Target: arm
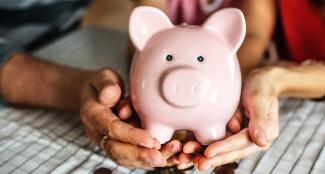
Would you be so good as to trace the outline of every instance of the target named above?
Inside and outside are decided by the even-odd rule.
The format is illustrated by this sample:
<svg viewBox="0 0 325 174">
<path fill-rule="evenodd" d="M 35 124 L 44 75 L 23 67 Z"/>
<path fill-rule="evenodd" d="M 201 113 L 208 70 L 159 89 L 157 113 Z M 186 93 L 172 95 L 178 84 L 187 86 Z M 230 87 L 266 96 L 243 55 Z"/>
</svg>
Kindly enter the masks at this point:
<svg viewBox="0 0 325 174">
<path fill-rule="evenodd" d="M 60 65 L 53 64 L 37 59 L 26 53 L 17 53 L 7 60 L 1 68 L 0 71 L 0 88 L 1 94 L 7 102 L 15 104 L 56 109 L 78 112 L 80 103 L 80 95 L 81 87 L 85 80 L 96 73 L 91 71 L 65 67 Z"/>
<path fill-rule="evenodd" d="M 300 98 L 320 98 L 325 96 L 325 64 L 315 64 L 311 65 L 298 66 L 300 65 L 286 67 L 288 68 L 282 67 L 274 67 L 270 70 L 275 72 L 269 72 L 269 76 L 270 76 L 274 84 L 276 89 L 279 96 L 284 96 Z"/>
<path fill-rule="evenodd" d="M 243 77 L 247 75 L 249 71 L 258 66 L 261 65 L 263 59 L 263 55 L 271 39 L 274 30 L 276 17 L 275 4 L 274 0 L 245 0 L 240 7 L 244 14 L 246 19 L 247 27 L 247 32 L 245 40 L 238 53 L 238 56 L 242 71 Z"/>
</svg>

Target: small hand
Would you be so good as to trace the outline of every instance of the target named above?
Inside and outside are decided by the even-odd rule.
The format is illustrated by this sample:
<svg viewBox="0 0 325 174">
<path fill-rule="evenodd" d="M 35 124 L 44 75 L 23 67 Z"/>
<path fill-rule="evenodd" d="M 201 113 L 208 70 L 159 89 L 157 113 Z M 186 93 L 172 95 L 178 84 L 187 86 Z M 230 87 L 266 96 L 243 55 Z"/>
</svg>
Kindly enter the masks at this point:
<svg viewBox="0 0 325 174">
<path fill-rule="evenodd" d="M 208 146 L 206 150 L 204 152 L 204 156 L 197 158 L 195 162 L 199 170 L 206 170 L 212 167 L 217 167 L 226 164 L 239 161 L 239 160 L 257 152 L 264 150 L 268 148 L 270 144 L 265 145 L 267 146 L 261 147 L 252 142 L 248 134 L 248 129 L 246 128 L 237 133 L 223 140 L 215 142 Z"/>
<path fill-rule="evenodd" d="M 195 162 L 200 170 L 205 170 L 210 167 L 214 167 L 233 162 L 239 160 L 256 152 L 267 149 L 278 135 L 278 108 L 277 91 L 273 88 L 273 84 L 269 83 L 272 81 L 268 77 L 265 72 L 258 70 L 252 72 L 247 79 L 243 90 L 242 103 L 246 114 L 250 120 L 248 127 L 233 135 L 223 140 L 215 142 L 208 146 L 204 153 L 204 156 L 198 156 L 195 161 Z M 228 128 L 235 130 L 237 123 L 232 123 L 233 119 L 228 123 Z M 186 146 L 184 146 L 185 151 Z"/>
<path fill-rule="evenodd" d="M 204 166 L 199 162 L 207 157 L 204 156 L 204 148 L 199 142 L 195 141 L 189 141 L 184 145 L 183 149 L 183 153 L 187 154 L 189 160 L 190 159 L 191 160 L 191 164 L 193 164 L 198 168 L 201 170 L 205 170 L 208 168 L 203 168 Z M 241 127 L 243 120 L 239 111 L 238 109 L 230 120 L 227 125 L 227 133 L 226 137 L 228 137 L 239 132 L 240 132 Z M 210 147 L 209 145 L 208 148 Z"/>
</svg>

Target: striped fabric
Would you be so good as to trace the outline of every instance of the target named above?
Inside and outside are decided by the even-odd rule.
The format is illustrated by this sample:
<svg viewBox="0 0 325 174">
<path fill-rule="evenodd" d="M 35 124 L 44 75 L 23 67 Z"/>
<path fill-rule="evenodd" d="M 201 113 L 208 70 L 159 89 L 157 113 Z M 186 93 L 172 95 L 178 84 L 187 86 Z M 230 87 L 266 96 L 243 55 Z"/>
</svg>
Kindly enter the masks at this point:
<svg viewBox="0 0 325 174">
<path fill-rule="evenodd" d="M 85 136 L 82 128 L 82 124 L 77 115 L 63 113 L 43 110 L 26 109 L 8 107 L 0 109 L 0 173 L 74 173 L 78 174 L 83 173 L 92 173 L 95 171 L 113 171 L 114 173 L 131 174 L 141 174 L 153 172 L 139 169 L 130 168 L 126 168 L 119 166 L 111 160 Z M 250 174 L 250 173 L 263 174 L 274 173 L 325 174 L 325 102 L 319 102 L 296 100 L 281 100 L 281 132 L 280 137 L 276 140 L 268 151 L 257 154 L 240 162 L 239 166 L 236 170 L 236 173 L 243 174 Z M 182 173 L 199 173 L 194 169 Z M 210 171 L 202 173 L 212 173 Z"/>
</svg>

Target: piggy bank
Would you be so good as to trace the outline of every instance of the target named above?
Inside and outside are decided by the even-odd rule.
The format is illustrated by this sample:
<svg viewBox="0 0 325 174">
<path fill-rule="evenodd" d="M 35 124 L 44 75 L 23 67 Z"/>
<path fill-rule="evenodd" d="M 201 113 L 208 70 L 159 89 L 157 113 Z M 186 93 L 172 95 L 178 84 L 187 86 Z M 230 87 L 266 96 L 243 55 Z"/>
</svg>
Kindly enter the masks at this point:
<svg viewBox="0 0 325 174">
<path fill-rule="evenodd" d="M 170 140 L 175 130 L 182 129 L 192 130 L 197 140 L 203 144 L 207 144 L 225 137 L 226 131 L 226 125 L 236 110 L 240 99 L 241 85 L 241 72 L 236 53 L 242 43 L 245 36 L 245 20 L 241 11 L 234 8 L 223 9 L 213 14 L 200 26 L 184 25 L 174 26 L 163 12 L 155 8 L 142 6 L 134 9 L 131 15 L 129 25 L 129 34 L 132 42 L 136 48 L 130 72 L 130 94 L 133 105 L 140 118 L 142 127 L 162 144 Z"/>
</svg>

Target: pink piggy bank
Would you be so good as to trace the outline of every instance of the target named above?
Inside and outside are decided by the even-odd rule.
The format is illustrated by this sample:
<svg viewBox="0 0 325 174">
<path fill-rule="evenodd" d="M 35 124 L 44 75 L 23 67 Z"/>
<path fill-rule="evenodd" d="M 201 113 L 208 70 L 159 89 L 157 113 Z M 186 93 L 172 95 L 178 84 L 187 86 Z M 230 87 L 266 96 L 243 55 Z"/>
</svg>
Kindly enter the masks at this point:
<svg viewBox="0 0 325 174">
<path fill-rule="evenodd" d="M 134 56 L 130 72 L 130 92 L 133 105 L 140 118 L 143 127 L 162 144 L 170 140 L 175 130 L 186 129 L 193 131 L 195 138 L 203 144 L 207 144 L 225 137 L 226 131 L 226 125 L 236 110 L 240 99 L 241 83 L 241 72 L 236 53 L 245 38 L 245 20 L 241 11 L 233 8 L 223 9 L 210 16 L 202 26 L 193 26 L 184 24 L 179 26 L 174 26 L 163 12 L 153 7 L 137 7 L 131 14 L 129 26 L 129 35 L 137 50 Z"/>
</svg>

